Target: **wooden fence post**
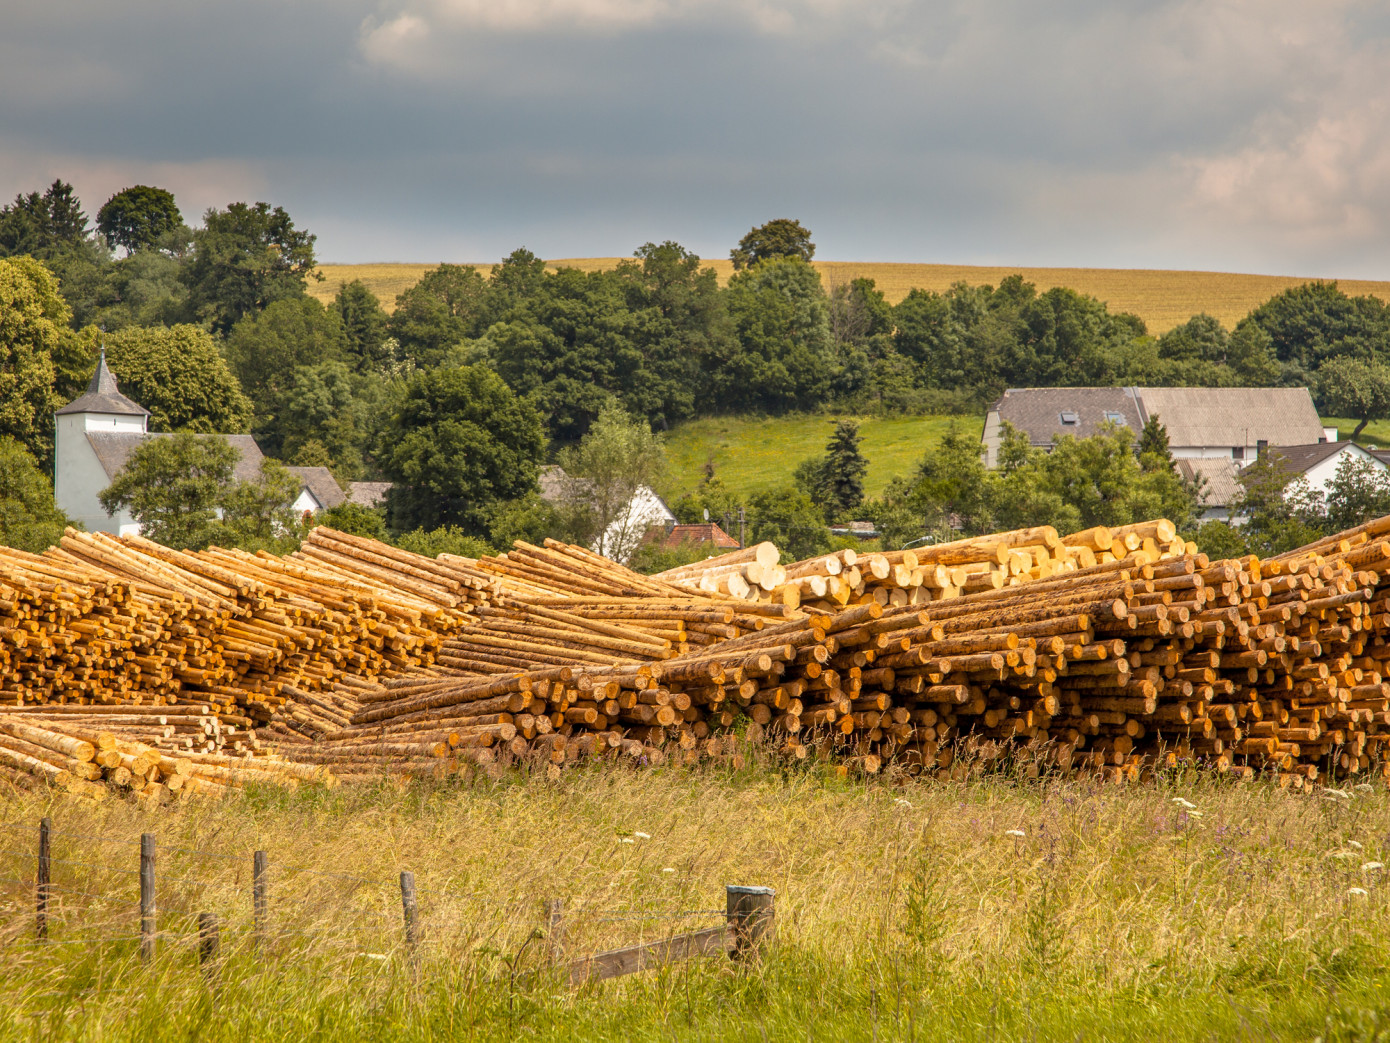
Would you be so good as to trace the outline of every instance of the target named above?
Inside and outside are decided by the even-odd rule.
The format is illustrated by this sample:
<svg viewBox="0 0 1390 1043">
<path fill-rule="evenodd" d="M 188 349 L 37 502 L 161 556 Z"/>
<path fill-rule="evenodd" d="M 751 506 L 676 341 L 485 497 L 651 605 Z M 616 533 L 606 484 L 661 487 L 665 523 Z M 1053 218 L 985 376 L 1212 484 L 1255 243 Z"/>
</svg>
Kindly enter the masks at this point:
<svg viewBox="0 0 1390 1043">
<path fill-rule="evenodd" d="M 730 956 L 737 960 L 755 960 L 761 957 L 763 940 L 773 931 L 775 911 L 774 904 L 775 892 L 773 888 L 756 886 L 726 885 L 726 914 L 733 947 Z"/>
<path fill-rule="evenodd" d="M 48 908 L 51 886 L 51 819 L 45 816 L 40 822 L 36 883 L 36 920 L 37 938 L 42 941 L 48 938 Z"/>
<path fill-rule="evenodd" d="M 141 958 L 147 962 L 154 958 L 156 946 L 155 861 L 155 835 L 150 833 L 141 834 L 139 879 L 140 883 L 140 914 Z"/>
<path fill-rule="evenodd" d="M 260 953 L 265 945 L 268 915 L 267 869 L 268 862 L 267 851 L 258 850 L 253 855 L 253 933 L 255 950 Z"/>
<path fill-rule="evenodd" d="M 565 946 L 563 910 L 563 899 L 554 899 L 547 902 L 547 930 L 552 964 L 558 965 L 563 961 Z"/>
<path fill-rule="evenodd" d="M 406 945 L 411 958 L 415 957 L 418 940 L 418 928 L 417 924 L 418 912 L 414 874 L 410 871 L 402 871 L 400 877 Z"/>
<path fill-rule="evenodd" d="M 218 918 L 214 913 L 200 912 L 198 916 L 199 938 L 198 951 L 200 964 L 210 984 L 215 980 L 220 947 L 220 928 Z"/>
</svg>

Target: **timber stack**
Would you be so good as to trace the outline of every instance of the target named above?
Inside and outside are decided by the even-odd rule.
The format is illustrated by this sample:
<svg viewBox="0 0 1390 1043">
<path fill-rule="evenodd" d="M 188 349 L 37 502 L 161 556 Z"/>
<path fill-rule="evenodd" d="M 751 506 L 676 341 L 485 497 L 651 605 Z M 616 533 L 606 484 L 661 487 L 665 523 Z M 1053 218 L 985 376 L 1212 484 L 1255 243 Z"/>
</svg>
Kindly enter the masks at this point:
<svg viewBox="0 0 1390 1043">
<path fill-rule="evenodd" d="M 321 527 L 291 556 L 225 550 L 175 551 L 139 538 L 70 532 L 45 555 L 0 552 L 0 775 L 50 778 L 80 793 L 111 786 L 159 799 L 270 780 L 377 779 L 384 773 L 443 773 L 520 760 L 556 765 L 590 758 L 740 764 L 751 748 L 794 759 L 831 758 L 846 770 L 962 773 L 1010 765 L 1022 771 L 1081 770 L 1119 781 L 1185 763 L 1241 774 L 1270 773 L 1289 786 L 1390 765 L 1390 517 L 1272 559 L 1208 560 L 1163 520 L 1063 535 L 1045 526 L 883 554 L 836 553 L 785 565 L 769 543 L 646 577 L 585 549 L 549 540 L 485 558 L 427 557 Z"/>
</svg>

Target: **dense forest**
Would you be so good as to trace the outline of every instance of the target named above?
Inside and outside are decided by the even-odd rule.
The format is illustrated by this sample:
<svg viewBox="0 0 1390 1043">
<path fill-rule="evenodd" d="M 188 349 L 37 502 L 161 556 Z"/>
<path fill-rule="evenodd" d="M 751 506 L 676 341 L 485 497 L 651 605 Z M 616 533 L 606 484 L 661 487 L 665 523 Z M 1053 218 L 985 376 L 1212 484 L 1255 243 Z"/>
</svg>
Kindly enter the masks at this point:
<svg viewBox="0 0 1390 1043">
<path fill-rule="evenodd" d="M 35 480 L 15 473 L 26 453 L 40 472 L 51 469 L 53 410 L 81 392 L 102 345 L 126 392 L 151 411 L 151 430 L 189 432 L 176 462 L 171 446 L 152 451 L 149 466 L 188 469 L 206 434 L 251 432 L 274 461 L 328 467 L 341 482 L 374 477 L 396 483 L 385 515 L 345 511 L 337 523 L 415 538 L 446 532 L 471 547 L 550 532 L 584 533 L 603 521 L 538 501 L 538 467 L 561 459 L 594 488 L 604 439 L 644 460 L 639 477 L 650 478 L 661 464 L 647 440 L 685 418 L 717 412 L 978 413 L 1006 387 L 1072 384 L 1308 385 L 1326 412 L 1366 420 L 1390 414 L 1390 313 L 1378 298 L 1346 296 L 1332 283 L 1308 283 L 1264 302 L 1230 331 L 1205 314 L 1154 338 L 1139 318 L 1067 289 L 1038 290 L 1016 275 L 994 287 L 959 284 L 942 293 L 915 289 L 894 307 L 868 278 L 827 286 L 812 264 L 812 234 L 794 220 L 777 220 L 751 230 L 730 252 L 737 271 L 723 287 L 701 259 L 674 242 L 646 243 L 611 271 L 552 270 L 523 247 L 486 270 L 443 263 L 385 307 L 360 281 L 342 285 L 327 306 L 305 293 L 315 274 L 315 237 L 269 203 L 234 203 L 190 227 L 168 191 L 139 185 L 112 196 L 90 219 L 70 186 L 58 180 L 45 191 L 22 194 L 0 212 L 0 429 L 11 506 L 0 511 L 11 540 L 30 516 L 39 543 L 62 521 L 37 500 Z M 886 539 L 908 542 L 936 528 L 1050 520 L 1062 525 L 1126 520 L 1133 512 L 1189 518 L 1200 490 L 1185 490 L 1162 460 L 1115 445 L 1031 459 L 1022 451 L 1000 475 L 974 475 L 972 434 L 959 436 L 873 504 L 837 468 L 857 452 L 853 425 L 841 426 L 822 460 L 805 461 L 792 488 L 748 502 L 756 534 L 814 550 L 830 539 L 824 523 L 856 514 L 877 519 Z M 203 523 L 179 532 L 182 543 L 269 538 L 265 517 L 285 485 L 274 473 L 260 502 L 229 510 L 230 480 L 207 459 Z M 683 517 L 728 516 L 733 501 L 711 474 L 697 494 L 674 506 Z M 966 478 L 984 507 L 957 504 L 950 487 Z M 244 518 L 236 532 L 207 520 Z M 1064 459 L 1090 476 L 1061 473 Z"/>
</svg>

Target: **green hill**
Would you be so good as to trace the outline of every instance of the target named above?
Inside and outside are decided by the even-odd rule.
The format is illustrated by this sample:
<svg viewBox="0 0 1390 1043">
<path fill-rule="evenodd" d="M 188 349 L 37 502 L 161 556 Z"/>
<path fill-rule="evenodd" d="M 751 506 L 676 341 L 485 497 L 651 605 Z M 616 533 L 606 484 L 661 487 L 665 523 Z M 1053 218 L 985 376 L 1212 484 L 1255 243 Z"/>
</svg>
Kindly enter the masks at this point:
<svg viewBox="0 0 1390 1043">
<path fill-rule="evenodd" d="M 664 492 L 672 499 L 695 489 L 703 478 L 706 462 L 713 464 L 715 474 L 733 491 L 748 495 L 789 483 L 794 469 L 804 460 L 821 455 L 838 417 L 831 414 L 774 418 L 730 417 L 701 418 L 677 425 L 665 436 L 669 473 Z M 911 417 L 859 417 L 862 451 L 870 464 L 866 484 L 867 495 L 878 495 L 894 475 L 910 476 L 926 452 L 935 447 L 953 424 L 972 437 L 979 437 L 984 418 L 965 416 L 919 416 Z"/>
</svg>

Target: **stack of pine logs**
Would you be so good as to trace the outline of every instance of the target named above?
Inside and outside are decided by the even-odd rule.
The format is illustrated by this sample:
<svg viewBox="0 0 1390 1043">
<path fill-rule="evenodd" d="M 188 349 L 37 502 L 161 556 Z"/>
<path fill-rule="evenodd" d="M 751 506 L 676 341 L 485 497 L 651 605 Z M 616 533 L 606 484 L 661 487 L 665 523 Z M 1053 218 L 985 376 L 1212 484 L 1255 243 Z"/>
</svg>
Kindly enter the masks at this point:
<svg viewBox="0 0 1390 1043">
<path fill-rule="evenodd" d="M 957 773 L 994 768 L 1085 770 L 1119 780 L 1189 762 L 1244 775 L 1267 771 L 1289 786 L 1390 763 L 1390 517 L 1270 560 L 1208 561 L 1163 521 L 1061 536 L 1046 526 L 886 554 L 838 553 L 784 566 L 765 544 L 654 577 L 642 576 L 583 548 L 547 541 L 488 558 L 428 558 L 320 527 L 289 557 L 221 550 L 179 553 L 138 538 L 72 533 L 43 556 L 0 550 L 0 776 L 47 777 L 80 793 L 100 784 L 157 799 L 268 780 L 380 778 L 382 772 L 439 773 L 524 758 L 554 765 L 585 758 L 740 763 L 750 745 L 791 758 L 832 758 L 847 770 Z"/>
<path fill-rule="evenodd" d="M 361 775 L 383 759 L 442 769 L 454 758 L 484 763 L 496 756 L 540 755 L 555 763 L 595 754 L 661 760 L 739 759 L 737 733 L 794 757 L 825 756 L 866 772 L 891 762 L 913 771 L 967 771 L 1014 761 L 1035 772 L 1050 767 L 1088 770 L 1119 780 L 1180 763 L 1202 763 L 1227 772 L 1274 771 L 1285 785 L 1303 785 L 1324 770 L 1357 771 L 1390 761 L 1390 644 L 1383 637 L 1390 592 L 1378 593 L 1382 573 L 1390 577 L 1390 518 L 1280 559 L 1212 562 L 1177 540 L 1167 521 L 1061 537 L 1045 527 L 931 548 L 912 567 L 967 568 L 985 561 L 990 581 L 921 603 L 895 604 L 866 584 L 850 603 L 828 607 L 750 602 L 728 588 L 703 591 L 683 579 L 688 605 L 711 621 L 722 605 L 721 641 L 696 647 L 678 640 L 683 623 L 658 589 L 645 594 L 654 617 L 627 600 L 643 597 L 643 585 L 673 582 L 669 574 L 645 580 L 611 563 L 586 562 L 583 580 L 560 580 L 562 558 L 588 556 L 574 547 L 520 548 L 536 562 L 548 556 L 554 575 L 532 575 L 477 623 L 489 640 L 469 643 L 467 631 L 442 652 L 438 667 L 455 677 L 403 678 L 365 696 L 351 724 L 326 744 L 352 743 L 353 750 L 312 755 Z M 606 645 L 592 624 L 619 620 Z M 486 572 L 499 566 L 485 558 L 472 566 Z"/>
</svg>

